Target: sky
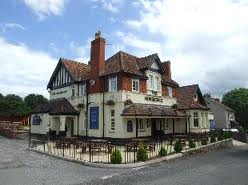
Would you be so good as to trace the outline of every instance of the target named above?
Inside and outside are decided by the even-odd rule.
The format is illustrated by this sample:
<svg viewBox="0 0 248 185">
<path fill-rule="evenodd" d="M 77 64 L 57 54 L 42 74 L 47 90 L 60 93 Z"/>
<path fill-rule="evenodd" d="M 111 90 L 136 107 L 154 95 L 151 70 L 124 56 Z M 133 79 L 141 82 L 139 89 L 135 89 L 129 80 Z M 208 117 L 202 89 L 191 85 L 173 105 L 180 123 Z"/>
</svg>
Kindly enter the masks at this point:
<svg viewBox="0 0 248 185">
<path fill-rule="evenodd" d="M 171 60 L 172 77 L 181 85 L 199 84 L 202 93 L 209 93 L 215 97 L 220 97 L 231 89 L 243 87 L 248 87 L 248 42 L 248 0 L 189 0 L 185 1 L 181 0 L 53 0 L 9 0 L 1 2 L 0 11 L 0 91 L 3 95 L 15 93 L 23 97 L 31 93 L 40 94 L 49 97 L 46 87 L 53 71 L 60 57 L 77 60 L 88 64 L 90 51 L 90 42 L 94 37 L 95 32 L 100 30 L 107 43 L 106 48 L 106 59 L 121 50 L 139 57 L 157 53 L 162 61 Z"/>
</svg>

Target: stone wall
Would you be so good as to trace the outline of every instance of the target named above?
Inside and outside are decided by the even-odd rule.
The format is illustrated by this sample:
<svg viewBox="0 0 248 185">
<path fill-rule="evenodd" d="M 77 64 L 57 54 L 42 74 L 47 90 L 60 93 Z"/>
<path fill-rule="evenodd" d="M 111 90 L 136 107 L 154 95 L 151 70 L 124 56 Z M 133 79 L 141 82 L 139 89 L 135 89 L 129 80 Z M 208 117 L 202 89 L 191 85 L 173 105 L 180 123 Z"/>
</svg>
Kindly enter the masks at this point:
<svg viewBox="0 0 248 185">
<path fill-rule="evenodd" d="M 228 139 L 220 141 L 213 143 L 209 143 L 211 144 L 206 145 L 196 148 L 190 149 L 183 151 L 182 152 L 183 156 L 187 156 L 199 153 L 206 153 L 206 152 L 218 149 L 225 148 L 229 148 L 233 146 L 233 139 Z"/>
</svg>

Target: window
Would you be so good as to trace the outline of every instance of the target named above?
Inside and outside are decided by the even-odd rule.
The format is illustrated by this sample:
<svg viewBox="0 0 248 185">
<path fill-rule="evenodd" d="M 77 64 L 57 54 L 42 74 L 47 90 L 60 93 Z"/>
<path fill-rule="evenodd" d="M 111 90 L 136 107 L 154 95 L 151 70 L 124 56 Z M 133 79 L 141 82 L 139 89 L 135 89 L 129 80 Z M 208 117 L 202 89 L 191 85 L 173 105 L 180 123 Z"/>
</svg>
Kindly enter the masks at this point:
<svg viewBox="0 0 248 185">
<path fill-rule="evenodd" d="M 205 113 L 201 112 L 201 126 L 204 127 L 205 127 L 204 122 L 204 114 Z"/>
<path fill-rule="evenodd" d="M 208 121 L 209 123 L 208 118 L 208 113 L 205 113 L 205 122 L 206 120 L 205 124 L 206 122 L 205 126 L 207 129 L 208 125 Z"/>
<path fill-rule="evenodd" d="M 110 127 L 110 131 L 114 131 L 115 129 L 115 110 L 111 110 L 111 115 L 110 116 L 111 122 Z"/>
<path fill-rule="evenodd" d="M 147 127 L 148 129 L 151 125 L 150 121 L 151 123 L 151 120 L 150 119 L 146 119 L 147 125 Z"/>
<path fill-rule="evenodd" d="M 85 96 L 86 94 L 86 85 L 85 84 L 81 84 L 81 96 Z"/>
<path fill-rule="evenodd" d="M 172 98 L 172 87 L 168 87 L 168 96 Z"/>
<path fill-rule="evenodd" d="M 75 89 L 76 88 L 72 87 L 72 97 L 76 96 L 75 95 Z"/>
<path fill-rule="evenodd" d="M 156 89 L 156 91 L 160 91 L 160 81 L 159 77 L 155 77 Z"/>
<path fill-rule="evenodd" d="M 140 131 L 144 131 L 144 128 L 143 119 L 139 119 L 138 126 L 138 130 Z"/>
<path fill-rule="evenodd" d="M 112 91 L 117 91 L 117 77 L 110 77 L 109 80 L 109 89 L 110 93 Z"/>
<path fill-rule="evenodd" d="M 168 128 L 168 121 L 170 120 L 166 119 L 162 119 L 162 128 L 163 126 L 162 130 L 167 130 Z"/>
<path fill-rule="evenodd" d="M 149 75 L 149 87 L 150 89 L 154 89 L 154 76 L 153 75 Z"/>
<path fill-rule="evenodd" d="M 139 79 L 133 79 L 132 82 L 132 91 L 136 91 L 139 92 Z"/>
<path fill-rule="evenodd" d="M 194 127 L 198 127 L 199 125 L 199 123 L 198 112 L 194 112 L 193 116 L 194 114 L 193 120 L 194 120 L 193 124 L 194 122 Z"/>
</svg>

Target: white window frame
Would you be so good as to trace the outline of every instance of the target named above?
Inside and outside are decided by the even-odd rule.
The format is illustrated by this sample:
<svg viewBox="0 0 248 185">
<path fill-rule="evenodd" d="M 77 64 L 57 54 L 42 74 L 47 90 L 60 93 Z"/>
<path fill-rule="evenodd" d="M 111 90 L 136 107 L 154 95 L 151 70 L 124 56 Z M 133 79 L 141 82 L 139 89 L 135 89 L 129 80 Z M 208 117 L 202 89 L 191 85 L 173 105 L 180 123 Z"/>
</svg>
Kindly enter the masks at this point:
<svg viewBox="0 0 248 185">
<path fill-rule="evenodd" d="M 193 115 L 193 127 L 198 128 L 199 126 L 199 113 L 198 112 L 194 112 Z M 197 121 L 197 125 L 196 126 L 195 121 Z"/>
<path fill-rule="evenodd" d="M 149 87 L 152 91 L 154 88 L 154 76 L 150 74 L 149 77 Z"/>
<path fill-rule="evenodd" d="M 81 84 L 81 96 L 85 96 L 86 94 L 86 84 Z"/>
<path fill-rule="evenodd" d="M 162 124 L 163 130 L 168 130 L 169 128 L 169 120 L 167 119 L 162 119 Z"/>
<path fill-rule="evenodd" d="M 208 113 L 205 113 L 205 128 L 208 128 L 208 121 L 209 123 L 208 117 Z"/>
<path fill-rule="evenodd" d="M 117 76 L 113 76 L 115 77 L 109 77 L 109 92 L 112 92 L 117 91 Z M 115 88 L 113 87 L 112 86 L 112 81 L 115 81 Z"/>
<path fill-rule="evenodd" d="M 167 87 L 168 91 L 168 95 L 171 99 L 173 95 L 172 88 L 173 87 Z"/>
<path fill-rule="evenodd" d="M 157 75 L 155 78 L 155 89 L 156 91 L 160 91 L 160 87 L 161 87 L 160 83 L 160 79 Z"/>
<path fill-rule="evenodd" d="M 132 91 L 135 92 L 139 92 L 139 79 L 137 78 L 133 78 L 132 81 Z"/>
<path fill-rule="evenodd" d="M 144 123 L 143 119 L 139 119 L 138 122 L 138 131 L 140 132 L 144 132 L 145 131 L 144 127 Z"/>
<path fill-rule="evenodd" d="M 111 132 L 115 131 L 115 110 L 111 110 L 110 113 L 110 131 L 113 131 Z"/>
<path fill-rule="evenodd" d="M 201 113 L 201 127 L 205 128 L 203 127 L 205 127 L 204 120 L 205 122 L 204 115 L 205 115 L 202 111 Z"/>
</svg>

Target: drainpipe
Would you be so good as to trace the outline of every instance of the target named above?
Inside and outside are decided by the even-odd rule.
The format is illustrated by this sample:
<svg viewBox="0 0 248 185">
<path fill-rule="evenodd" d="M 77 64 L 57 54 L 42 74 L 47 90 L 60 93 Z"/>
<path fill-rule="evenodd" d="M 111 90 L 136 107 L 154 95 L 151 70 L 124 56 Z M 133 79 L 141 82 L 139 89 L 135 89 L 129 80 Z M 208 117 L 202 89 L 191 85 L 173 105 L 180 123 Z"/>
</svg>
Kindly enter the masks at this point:
<svg viewBox="0 0 248 185">
<path fill-rule="evenodd" d="M 105 97 L 104 91 L 105 93 L 105 78 L 103 78 L 103 85 L 102 89 L 103 87 L 102 92 L 102 94 L 103 98 L 102 96 L 103 102 L 102 101 L 103 110 L 102 117 L 103 121 L 102 126 L 103 124 L 103 129 L 102 138 L 106 137 L 105 136 L 104 129 L 105 131 L 105 119 L 104 121 L 105 117 L 105 114 L 104 116 L 105 112 L 105 102 L 104 104 L 105 100 L 104 97 L 105 99 L 104 95 Z"/>
<path fill-rule="evenodd" d="M 86 82 L 86 107 L 85 116 L 86 120 L 85 118 L 86 122 L 86 138 L 88 138 L 88 110 L 89 100 L 87 99 L 89 99 L 88 95 L 89 91 L 89 84 L 88 86 L 89 82 L 87 80 Z"/>
</svg>

